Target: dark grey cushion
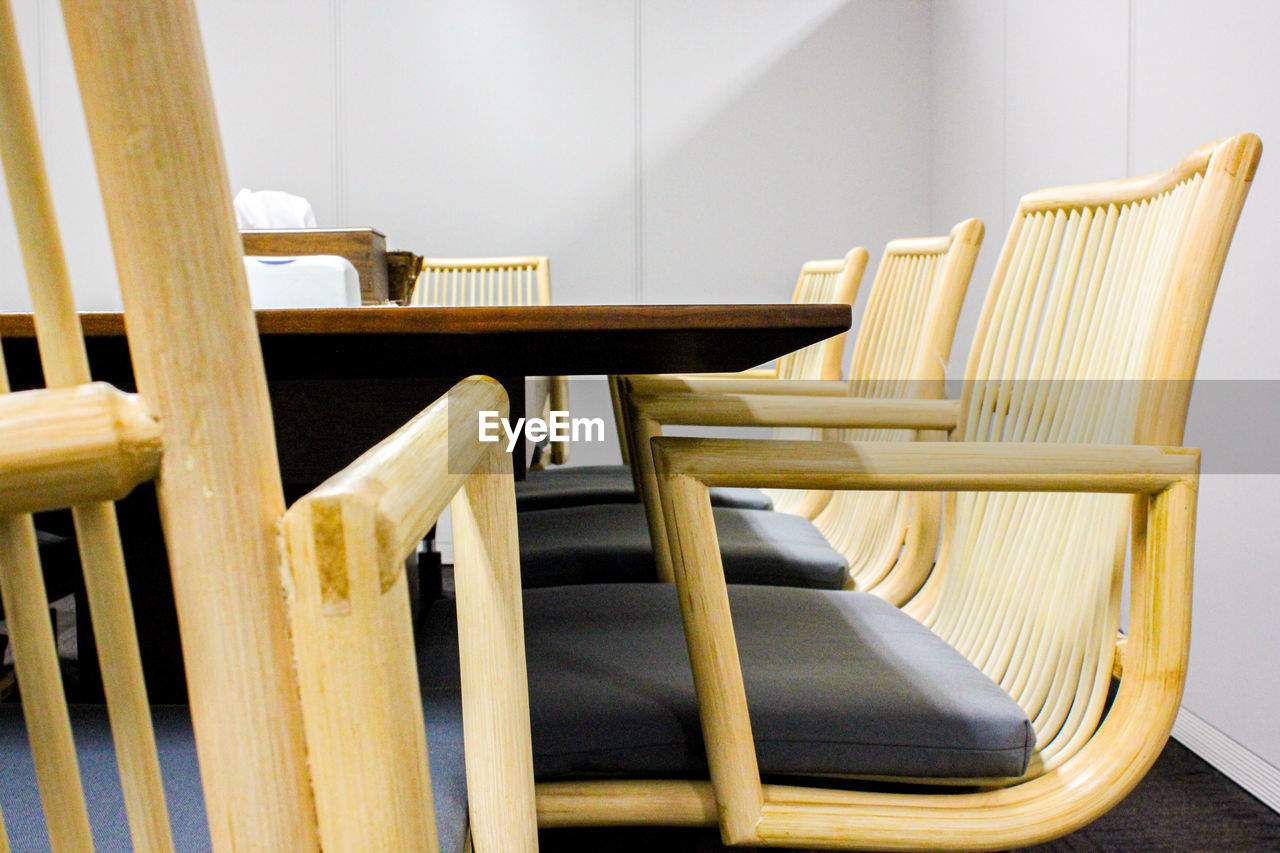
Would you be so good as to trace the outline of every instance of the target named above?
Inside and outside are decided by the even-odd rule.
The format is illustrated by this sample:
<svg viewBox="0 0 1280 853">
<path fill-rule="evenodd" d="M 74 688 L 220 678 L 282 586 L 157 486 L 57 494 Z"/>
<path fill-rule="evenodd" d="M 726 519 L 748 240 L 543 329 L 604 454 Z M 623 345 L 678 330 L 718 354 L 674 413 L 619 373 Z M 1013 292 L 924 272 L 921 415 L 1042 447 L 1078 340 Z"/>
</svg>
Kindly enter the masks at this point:
<svg viewBox="0 0 1280 853">
<path fill-rule="evenodd" d="M 70 712 L 95 848 L 102 851 L 133 850 L 105 705 L 71 706 Z M 211 850 L 197 758 L 188 709 L 177 706 L 153 706 L 152 714 L 175 848 L 181 852 Z M 427 732 L 437 824 L 442 851 L 463 851 L 467 825 L 467 809 L 459 696 L 454 692 L 427 703 Z M 13 851 L 49 850 L 49 842 L 20 705 L 4 704 L 0 706 L 0 804 Z"/>
<path fill-rule="evenodd" d="M 994 683 L 938 637 L 894 607 L 866 593 L 738 585 L 729 590 L 759 760 L 763 773 L 789 775 L 840 774 L 938 778 L 975 778 L 1021 774 L 1034 746 L 1034 734 L 1025 713 Z M 535 770 L 540 779 L 595 774 L 683 776 L 705 774 L 705 755 L 675 589 L 667 584 L 614 584 L 530 590 L 524 598 Z M 456 621 L 451 601 L 435 603 L 424 624 L 418 660 L 429 698 L 457 689 Z"/>
<path fill-rule="evenodd" d="M 629 467 L 621 465 L 604 466 L 564 466 L 528 472 L 527 479 L 516 483 L 516 498 L 518 512 L 597 504 L 634 503 L 638 501 Z M 773 502 L 763 491 L 747 488 L 712 488 L 711 499 L 714 506 L 767 510 L 772 508 Z"/>
<path fill-rule="evenodd" d="M 609 504 L 520 513 L 518 517 L 522 578 L 527 588 L 569 584 L 633 582 L 656 580 L 656 570 L 643 506 L 636 504 Z M 748 583 L 834 589 L 843 588 L 848 563 L 808 520 L 787 513 L 723 508 L 713 510 L 727 580 L 732 583 Z"/>
</svg>

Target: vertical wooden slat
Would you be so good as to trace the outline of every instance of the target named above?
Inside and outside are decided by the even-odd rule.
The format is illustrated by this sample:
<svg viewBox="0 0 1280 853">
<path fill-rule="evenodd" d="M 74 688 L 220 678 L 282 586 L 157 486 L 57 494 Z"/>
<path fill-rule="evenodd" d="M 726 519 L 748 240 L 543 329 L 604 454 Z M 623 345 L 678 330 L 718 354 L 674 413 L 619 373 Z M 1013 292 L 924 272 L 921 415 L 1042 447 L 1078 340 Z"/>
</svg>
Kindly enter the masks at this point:
<svg viewBox="0 0 1280 853">
<path fill-rule="evenodd" d="M 522 601 L 514 496 L 510 486 L 511 456 L 494 448 L 479 463 L 451 504 L 455 532 L 457 600 L 469 800 L 473 817 L 471 832 L 476 849 L 534 853 L 538 848 L 532 751 L 528 709 L 528 685 L 525 665 Z M 512 827 L 520 828 L 520 836 L 512 836 Z"/>
<path fill-rule="evenodd" d="M 401 571 L 385 591 L 378 545 L 376 503 L 354 494 L 303 498 L 286 514 L 285 533 L 292 574 L 290 612 L 308 740 L 319 830 L 325 850 L 438 850 L 422 702 L 404 692 L 418 681 L 405 573 Z M 342 597 L 322 588 L 325 578 L 343 578 Z"/>
<path fill-rule="evenodd" d="M 659 459 L 658 474 L 664 481 L 662 499 L 665 511 L 688 522 L 667 527 L 682 614 L 712 782 L 718 803 L 722 837 L 730 844 L 754 839 L 764 803 L 741 666 L 723 571 L 696 571 L 688 566 L 719 566 L 720 555 L 707 487 L 686 476 L 667 477 Z"/>
<path fill-rule="evenodd" d="M 935 252 L 897 251 L 892 244 L 886 250 L 869 296 L 850 369 L 850 393 L 854 396 L 888 397 L 919 396 L 922 384 L 943 370 L 939 358 L 949 351 L 959 309 L 981 238 L 981 225 L 973 221 L 960 224 Z M 813 521 L 826 538 L 849 562 L 851 583 L 902 604 L 918 589 L 933 561 L 937 530 L 938 498 L 930 495 L 904 495 L 888 492 L 836 492 Z M 916 435 L 907 430 L 841 429 L 837 437 L 849 441 L 911 441 Z"/>
<path fill-rule="evenodd" d="M 135 846 L 156 852 L 173 849 L 151 722 L 114 506 L 105 503 L 73 509 L 86 589 L 126 805 Z M 36 330 L 45 378 L 50 387 L 63 387 L 89 382 L 90 373 L 39 143 L 9 3 L 0 0 L 0 124 L 5 130 L 0 147 L 34 309 Z"/>
<path fill-rule="evenodd" d="M 50 839 L 55 850 L 92 852 L 93 848 L 87 812 L 64 694 L 33 524 L 30 516 L 0 516 L 0 597 L 3 601 L 16 674 L 21 688 L 24 715 Z"/>
<path fill-rule="evenodd" d="M 195 10 L 190 2 L 89 0 L 63 6 L 118 268 L 138 388 L 165 424 L 166 453 L 157 485 L 189 678 L 189 694 L 214 849 L 316 850 L 316 820 L 307 777 L 298 695 L 285 616 L 278 534 L 283 498 L 259 342 L 250 305 Z M 161 223 L 168 239 L 154 239 Z"/>
<path fill-rule="evenodd" d="M 23 712 L 51 844 L 55 850 L 92 853 L 92 838 L 64 692 L 32 516 L 0 516 L 0 599 L 4 607 L 15 670 L 22 694 Z M 7 370 L 0 352 L 0 393 L 10 392 Z"/>
<path fill-rule="evenodd" d="M 537 281 L 538 295 L 538 304 L 543 305 L 551 305 L 551 299 L 549 261 L 547 257 L 540 258 L 534 269 Z"/>
</svg>

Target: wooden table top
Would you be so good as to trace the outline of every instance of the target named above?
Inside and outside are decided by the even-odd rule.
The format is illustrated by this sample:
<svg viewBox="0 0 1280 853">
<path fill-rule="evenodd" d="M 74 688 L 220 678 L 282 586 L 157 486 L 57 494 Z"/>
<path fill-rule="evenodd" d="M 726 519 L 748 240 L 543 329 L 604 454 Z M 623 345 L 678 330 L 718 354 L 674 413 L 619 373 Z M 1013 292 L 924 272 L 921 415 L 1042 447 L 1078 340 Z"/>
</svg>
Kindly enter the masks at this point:
<svg viewBox="0 0 1280 853">
<path fill-rule="evenodd" d="M 453 376 L 479 372 L 501 375 L 579 375 L 583 374 L 730 371 L 751 367 L 850 329 L 851 309 L 844 305 L 751 304 L 723 305 L 467 307 L 375 307 L 320 309 L 261 310 L 256 312 L 269 377 L 276 379 L 373 375 L 382 377 Z M 124 315 L 112 312 L 87 312 L 80 315 L 90 351 L 106 352 L 124 344 Z M 12 342 L 35 335 L 30 313 L 0 314 L 0 337 Z"/>
</svg>

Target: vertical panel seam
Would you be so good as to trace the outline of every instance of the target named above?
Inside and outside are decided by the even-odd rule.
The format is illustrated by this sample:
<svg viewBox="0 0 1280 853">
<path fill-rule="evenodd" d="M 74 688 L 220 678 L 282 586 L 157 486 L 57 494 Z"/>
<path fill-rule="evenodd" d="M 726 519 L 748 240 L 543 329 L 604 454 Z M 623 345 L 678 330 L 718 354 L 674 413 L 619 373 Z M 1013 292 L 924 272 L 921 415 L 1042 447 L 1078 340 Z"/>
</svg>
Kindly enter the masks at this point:
<svg viewBox="0 0 1280 853">
<path fill-rule="evenodd" d="M 346 150 L 343 88 L 342 23 L 342 0 L 331 0 L 331 120 L 333 124 L 333 187 L 335 226 L 346 225 Z"/>
<path fill-rule="evenodd" d="M 924 43 L 928 48 L 928 63 L 925 67 L 924 78 L 924 221 L 931 234 L 938 232 L 935 224 L 940 217 L 934 213 L 934 207 L 933 166 L 933 11 L 936 7 L 932 3 L 924 5 Z"/>
<path fill-rule="evenodd" d="M 926 15 L 925 25 L 926 31 L 925 43 L 928 48 L 928 58 L 926 67 L 925 120 L 925 185 L 926 191 L 925 204 L 926 224 L 930 234 L 935 233 L 939 230 L 936 224 L 940 219 L 936 211 L 934 177 L 935 179 L 934 156 L 934 64 L 932 60 L 935 34 L 934 19 L 935 4 L 930 3 L 925 5 Z"/>
<path fill-rule="evenodd" d="M 1126 175 L 1133 175 L 1135 171 L 1135 145 L 1134 140 L 1135 112 L 1135 52 L 1136 30 L 1135 24 L 1136 12 L 1134 0 L 1128 0 L 1127 66 L 1126 70 L 1127 78 L 1126 99 Z"/>
<path fill-rule="evenodd" d="M 1008 0 L 1002 5 L 1002 90 L 1001 123 L 1001 205 L 1002 221 L 1007 225 L 1010 219 L 1008 213 L 1009 197 L 1009 190 L 1007 177 L 1008 141 L 1008 88 L 1009 84 L 1008 75 Z"/>
<path fill-rule="evenodd" d="M 644 278 L 645 268 L 644 207 L 643 101 L 642 62 L 642 0 L 633 0 L 634 102 L 633 116 L 634 132 L 634 235 L 634 295 L 637 305 L 646 303 Z"/>
</svg>

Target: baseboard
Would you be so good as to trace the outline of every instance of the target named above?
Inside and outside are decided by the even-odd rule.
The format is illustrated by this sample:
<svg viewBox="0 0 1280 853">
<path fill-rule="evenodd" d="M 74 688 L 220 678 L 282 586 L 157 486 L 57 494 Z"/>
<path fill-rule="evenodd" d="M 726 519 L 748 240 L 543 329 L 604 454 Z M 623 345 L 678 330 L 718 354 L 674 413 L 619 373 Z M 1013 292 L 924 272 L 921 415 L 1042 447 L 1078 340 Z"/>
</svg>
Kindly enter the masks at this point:
<svg viewBox="0 0 1280 853">
<path fill-rule="evenodd" d="M 1217 728 L 1184 707 L 1175 721 L 1172 732 L 1173 737 L 1273 810 L 1280 813 L 1280 769 L 1255 754 Z"/>
</svg>

